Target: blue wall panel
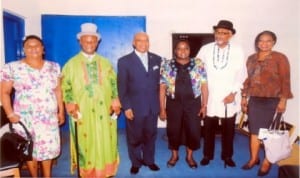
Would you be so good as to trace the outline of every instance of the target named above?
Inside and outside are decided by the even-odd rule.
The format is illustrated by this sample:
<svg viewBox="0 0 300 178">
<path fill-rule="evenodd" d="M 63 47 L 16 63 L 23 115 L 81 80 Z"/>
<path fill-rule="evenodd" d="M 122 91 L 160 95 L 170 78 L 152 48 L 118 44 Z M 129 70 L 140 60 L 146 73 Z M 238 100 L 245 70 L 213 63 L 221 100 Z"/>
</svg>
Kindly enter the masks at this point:
<svg viewBox="0 0 300 178">
<path fill-rule="evenodd" d="M 109 59 L 116 70 L 117 59 L 133 50 L 132 43 L 133 35 L 137 32 L 146 30 L 146 18 L 143 16 L 78 16 L 56 15 L 42 15 L 42 35 L 45 45 L 46 54 L 45 55 L 46 59 L 58 62 L 62 67 L 68 59 L 78 53 L 80 49 L 80 47 L 76 37 L 77 33 L 80 32 L 80 24 L 87 22 L 92 22 L 96 24 L 102 37 L 101 42 L 98 48 L 97 52 Z M 122 113 L 118 121 L 118 128 L 125 128 L 125 119 Z M 68 127 L 67 123 L 64 128 Z"/>
</svg>

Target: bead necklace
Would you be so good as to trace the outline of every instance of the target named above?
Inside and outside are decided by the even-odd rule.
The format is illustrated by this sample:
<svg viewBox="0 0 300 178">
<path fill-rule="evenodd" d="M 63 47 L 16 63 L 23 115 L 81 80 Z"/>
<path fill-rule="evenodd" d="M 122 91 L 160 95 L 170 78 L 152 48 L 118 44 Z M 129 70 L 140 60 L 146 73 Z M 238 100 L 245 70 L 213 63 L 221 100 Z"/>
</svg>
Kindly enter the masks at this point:
<svg viewBox="0 0 300 178">
<path fill-rule="evenodd" d="M 228 62 L 230 48 L 230 44 L 227 45 L 227 49 L 224 50 L 221 59 L 220 56 L 220 49 L 215 43 L 213 51 L 213 64 L 214 68 L 218 70 L 218 69 L 222 70 L 223 69 L 227 66 Z M 216 46 L 217 48 L 217 54 L 216 54 L 215 50 L 216 52 Z M 226 57 L 225 55 L 226 52 Z"/>
</svg>

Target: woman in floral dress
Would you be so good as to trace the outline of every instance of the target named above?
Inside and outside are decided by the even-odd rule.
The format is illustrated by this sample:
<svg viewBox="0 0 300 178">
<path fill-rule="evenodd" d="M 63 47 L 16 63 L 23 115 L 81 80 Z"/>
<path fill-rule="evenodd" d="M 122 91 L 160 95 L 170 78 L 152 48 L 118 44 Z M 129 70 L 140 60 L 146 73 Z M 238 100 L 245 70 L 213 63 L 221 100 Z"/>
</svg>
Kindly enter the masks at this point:
<svg viewBox="0 0 300 178">
<path fill-rule="evenodd" d="M 1 70 L 1 102 L 10 122 L 15 123 L 21 121 L 27 128 L 32 136 L 34 145 L 33 148 L 33 160 L 26 162 L 32 177 L 37 177 L 38 175 L 37 165 L 39 161 L 41 162 L 43 175 L 45 177 L 51 177 L 51 167 L 52 159 L 56 158 L 60 153 L 60 146 L 59 125 L 64 123 L 64 111 L 60 83 L 60 68 L 58 64 L 43 59 L 44 47 L 42 40 L 38 36 L 30 35 L 24 40 L 23 45 L 25 56 L 23 59 L 6 64 Z M 14 127 L 20 135 L 26 136 L 22 127 L 18 124 L 14 124 Z M 14 101 L 11 100 L 11 96 L 13 89 L 15 90 L 14 95 Z"/>
</svg>

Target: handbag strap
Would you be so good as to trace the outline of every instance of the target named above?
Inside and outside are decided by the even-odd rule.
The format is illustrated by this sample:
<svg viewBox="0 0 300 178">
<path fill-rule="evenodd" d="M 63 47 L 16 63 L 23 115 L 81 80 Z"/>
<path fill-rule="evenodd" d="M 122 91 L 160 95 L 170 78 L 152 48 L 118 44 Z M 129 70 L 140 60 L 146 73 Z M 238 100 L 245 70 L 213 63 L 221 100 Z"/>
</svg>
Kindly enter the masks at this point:
<svg viewBox="0 0 300 178">
<path fill-rule="evenodd" d="M 16 123 L 20 124 L 22 126 L 27 136 L 28 140 L 32 140 L 32 136 L 31 135 L 24 124 L 20 121 Z M 9 123 L 9 128 L 11 132 L 15 132 L 15 128 L 14 130 L 13 125 L 10 121 Z"/>
<path fill-rule="evenodd" d="M 269 130 L 280 130 L 281 126 L 281 124 L 284 120 L 283 113 L 279 113 L 277 111 L 274 115 L 273 120 L 269 128 Z M 282 129 L 286 130 L 286 126 L 287 125 L 283 124 L 284 128 Z"/>
</svg>

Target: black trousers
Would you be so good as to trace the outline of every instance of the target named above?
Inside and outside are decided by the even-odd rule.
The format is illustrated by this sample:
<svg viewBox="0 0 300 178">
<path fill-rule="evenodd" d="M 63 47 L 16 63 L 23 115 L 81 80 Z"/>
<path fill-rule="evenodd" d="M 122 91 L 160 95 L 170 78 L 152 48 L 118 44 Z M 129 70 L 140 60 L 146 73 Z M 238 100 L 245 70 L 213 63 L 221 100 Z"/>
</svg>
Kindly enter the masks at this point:
<svg viewBox="0 0 300 178">
<path fill-rule="evenodd" d="M 188 147 L 188 148 L 192 150 L 196 150 L 200 148 L 201 131 L 200 118 L 197 114 L 198 114 L 201 106 L 201 97 L 193 99 L 187 99 L 183 101 L 179 99 L 171 99 L 167 98 L 166 104 L 167 114 L 167 128 L 168 144 L 168 148 L 172 150 L 178 150 L 180 145 L 184 145 Z"/>
<path fill-rule="evenodd" d="M 204 121 L 204 147 L 203 151 L 204 157 L 208 157 L 207 158 L 212 160 L 214 158 L 215 142 L 215 135 L 216 131 L 219 121 L 220 118 L 221 120 L 221 133 L 222 137 L 221 142 L 222 146 L 221 157 L 222 160 L 226 158 L 231 158 L 233 154 L 233 142 L 235 130 L 235 121 L 236 115 L 232 116 L 234 117 L 223 118 L 215 117 L 206 117 Z"/>
</svg>

